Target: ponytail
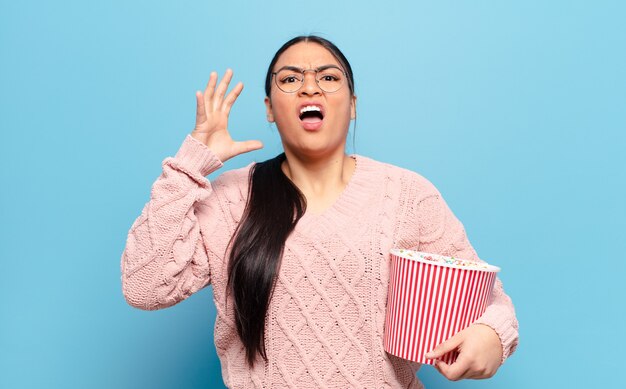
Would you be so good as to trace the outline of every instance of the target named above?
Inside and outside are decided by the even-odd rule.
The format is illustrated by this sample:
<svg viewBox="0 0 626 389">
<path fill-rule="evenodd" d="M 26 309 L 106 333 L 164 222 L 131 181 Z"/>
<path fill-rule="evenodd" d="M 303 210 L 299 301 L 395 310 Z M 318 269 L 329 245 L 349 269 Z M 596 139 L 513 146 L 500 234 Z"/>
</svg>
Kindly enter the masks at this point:
<svg viewBox="0 0 626 389">
<path fill-rule="evenodd" d="M 266 360 L 264 333 L 266 314 L 279 271 L 285 243 L 287 239 L 306 210 L 306 200 L 304 196 L 291 180 L 282 172 L 281 165 L 287 158 L 284 153 L 272 159 L 257 164 L 251 169 L 249 179 L 249 195 L 242 219 L 233 236 L 228 266 L 228 291 L 234 295 L 234 309 L 237 332 L 244 346 L 248 365 L 252 368 L 257 352 Z M 278 49 L 268 67 L 265 82 L 265 92 L 267 97 L 271 97 L 272 79 L 275 65 L 282 53 L 292 46 L 300 42 L 310 42 L 321 45 L 335 57 L 347 75 L 350 94 L 354 97 L 354 84 L 352 68 L 344 55 L 332 42 L 317 36 L 299 36 L 290 40 Z"/>
<path fill-rule="evenodd" d="M 276 277 L 279 271 L 285 242 L 306 210 L 306 201 L 304 195 L 282 171 L 281 166 L 286 157 L 283 153 L 274 158 L 257 164 L 251 169 L 249 177 L 249 195 L 242 220 L 235 233 L 228 265 L 228 290 L 234 295 L 234 311 L 237 332 L 244 346 L 248 365 L 252 368 L 257 351 L 266 360 L 264 333 L 267 309 L 276 283 Z"/>
</svg>

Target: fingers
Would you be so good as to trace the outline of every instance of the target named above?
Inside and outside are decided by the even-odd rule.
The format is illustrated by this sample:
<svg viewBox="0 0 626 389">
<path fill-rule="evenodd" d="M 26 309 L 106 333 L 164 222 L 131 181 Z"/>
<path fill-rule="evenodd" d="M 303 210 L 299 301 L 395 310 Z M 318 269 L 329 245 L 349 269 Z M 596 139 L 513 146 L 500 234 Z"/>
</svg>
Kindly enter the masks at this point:
<svg viewBox="0 0 626 389">
<path fill-rule="evenodd" d="M 500 363 L 500 342 L 496 335 L 491 340 L 491 332 L 478 326 L 470 326 L 457 334 L 452 338 L 438 346 L 435 350 L 427 354 L 427 358 L 431 356 L 437 359 L 439 355 L 445 354 L 446 350 L 456 349 L 460 352 L 457 358 L 452 364 L 448 364 L 440 360 L 436 361 L 435 366 L 440 373 L 450 380 L 455 381 L 462 379 L 482 379 L 492 377 L 496 372 Z"/>
<path fill-rule="evenodd" d="M 425 357 L 429 359 L 436 359 L 441 357 L 449 352 L 454 350 L 460 345 L 462 341 L 462 337 L 457 334 L 451 338 L 439 344 L 436 348 L 429 352 L 425 354 Z"/>
<path fill-rule="evenodd" d="M 220 108 L 222 104 L 224 96 L 228 88 L 229 83 L 232 79 L 233 73 L 231 69 L 227 69 L 222 79 L 219 84 L 215 90 L 213 102 L 213 107 L 215 111 Z"/>
<path fill-rule="evenodd" d="M 228 131 L 228 119 L 231 108 L 243 89 L 243 84 L 239 83 L 227 94 L 228 88 L 233 76 L 232 69 L 227 69 L 222 79 L 218 82 L 218 77 L 216 72 L 212 71 L 204 93 L 196 92 L 197 108 L 195 133 L 203 133 L 206 138 L 205 144 L 217 153 L 221 160 L 224 161 L 236 155 L 259 149 L 263 147 L 262 143 L 258 141 L 234 142 Z"/>
<path fill-rule="evenodd" d="M 218 158 L 223 162 L 238 155 L 259 149 L 263 147 L 262 141 L 254 140 L 246 141 L 232 142 L 229 146 L 224 153 L 218 153 Z"/>
<path fill-rule="evenodd" d="M 227 69 L 219 84 L 217 83 L 218 79 L 216 72 L 212 71 L 204 93 L 205 110 L 207 107 L 211 111 L 221 110 L 228 114 L 231 108 L 243 89 L 243 83 L 238 83 L 224 99 L 224 96 L 233 77 L 233 72 L 231 69 Z"/>
<path fill-rule="evenodd" d="M 248 152 L 260 149 L 263 147 L 263 143 L 257 140 L 249 140 L 251 141 L 247 141 L 237 142 L 235 144 L 235 149 L 236 155 L 242 154 Z"/>
<path fill-rule="evenodd" d="M 205 89 L 204 96 L 205 102 L 210 102 L 213 97 L 215 88 L 217 81 L 217 73 L 214 71 L 210 73 L 210 75 L 209 80 Z"/>
<path fill-rule="evenodd" d="M 197 108 L 196 119 L 196 123 L 201 123 L 205 121 L 206 121 L 206 115 L 204 98 L 202 92 L 198 91 L 196 91 Z"/>
<path fill-rule="evenodd" d="M 457 381 L 466 378 L 471 378 L 466 375 L 470 369 L 470 365 L 469 361 L 464 358 L 463 354 L 460 354 L 456 361 L 452 364 L 448 364 L 442 361 L 437 361 L 435 366 L 438 371 L 448 379 L 452 381 Z"/>
<path fill-rule="evenodd" d="M 230 112 L 232 106 L 241 93 L 243 89 L 243 82 L 242 84 L 241 82 L 236 85 L 226 97 L 222 106 L 222 110 L 228 115 Z"/>
</svg>

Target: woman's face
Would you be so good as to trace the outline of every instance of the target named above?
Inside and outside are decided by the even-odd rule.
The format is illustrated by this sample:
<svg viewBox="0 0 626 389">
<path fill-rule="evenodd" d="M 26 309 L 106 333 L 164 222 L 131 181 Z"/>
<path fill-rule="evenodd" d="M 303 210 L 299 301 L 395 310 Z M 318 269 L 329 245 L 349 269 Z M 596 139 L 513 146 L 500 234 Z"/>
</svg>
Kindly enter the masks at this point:
<svg viewBox="0 0 626 389">
<path fill-rule="evenodd" d="M 276 75 L 273 76 L 270 96 L 265 98 L 268 121 L 276 123 L 286 153 L 303 157 L 316 158 L 344 153 L 346 139 L 349 128 L 350 120 L 355 117 L 356 96 L 351 95 L 347 78 L 344 74 L 341 89 L 331 93 L 323 91 L 315 80 L 316 75 L 314 71 L 306 71 L 304 77 L 304 83 L 298 91 L 290 93 L 284 92 L 276 86 Z M 316 69 L 331 65 L 341 68 L 340 64 L 330 52 L 321 45 L 311 42 L 301 42 L 292 46 L 282 53 L 274 67 L 273 73 L 285 67 L 293 67 L 301 69 Z M 320 110 L 319 114 L 303 114 L 303 111 Z"/>
</svg>

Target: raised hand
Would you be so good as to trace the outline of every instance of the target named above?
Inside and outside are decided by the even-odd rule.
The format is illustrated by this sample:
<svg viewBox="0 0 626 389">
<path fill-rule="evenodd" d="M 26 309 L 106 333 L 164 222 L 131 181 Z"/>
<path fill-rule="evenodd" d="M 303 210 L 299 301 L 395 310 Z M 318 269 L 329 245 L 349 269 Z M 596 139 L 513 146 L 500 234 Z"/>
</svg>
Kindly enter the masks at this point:
<svg viewBox="0 0 626 389">
<path fill-rule="evenodd" d="M 262 142 L 255 140 L 237 142 L 232 139 L 228 131 L 228 117 L 232 106 L 243 89 L 243 84 L 240 82 L 226 95 L 233 73 L 229 68 L 217 86 L 217 73 L 212 71 L 205 92 L 196 91 L 197 107 L 196 124 L 191 136 L 203 143 L 223 162 L 237 155 L 262 148 Z"/>
<path fill-rule="evenodd" d="M 482 379 L 492 377 L 496 372 L 501 364 L 502 352 L 502 348 L 499 336 L 491 327 L 481 324 L 474 324 L 461 331 L 446 341 L 437 346 L 434 350 L 426 354 L 426 358 L 432 359 L 436 359 L 451 351 L 456 350 L 460 353 L 457 358 L 452 364 L 448 364 L 440 360 L 436 360 L 436 369 L 449 380 L 455 381 L 463 379 Z"/>
</svg>

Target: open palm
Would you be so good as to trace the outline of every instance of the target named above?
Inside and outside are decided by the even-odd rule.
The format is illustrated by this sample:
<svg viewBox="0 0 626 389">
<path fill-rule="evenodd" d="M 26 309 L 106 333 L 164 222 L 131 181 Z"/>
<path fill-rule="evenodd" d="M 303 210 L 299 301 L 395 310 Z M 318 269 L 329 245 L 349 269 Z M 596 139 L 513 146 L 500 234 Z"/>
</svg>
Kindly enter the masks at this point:
<svg viewBox="0 0 626 389">
<path fill-rule="evenodd" d="M 212 71 L 205 92 L 196 91 L 196 97 L 197 103 L 196 124 L 191 136 L 205 144 L 223 162 L 237 155 L 262 148 L 262 144 L 259 140 L 240 141 L 234 141 L 228 130 L 228 119 L 231 108 L 243 89 L 243 83 L 239 83 L 226 95 L 233 73 L 229 68 L 217 86 L 217 73 Z"/>
</svg>

